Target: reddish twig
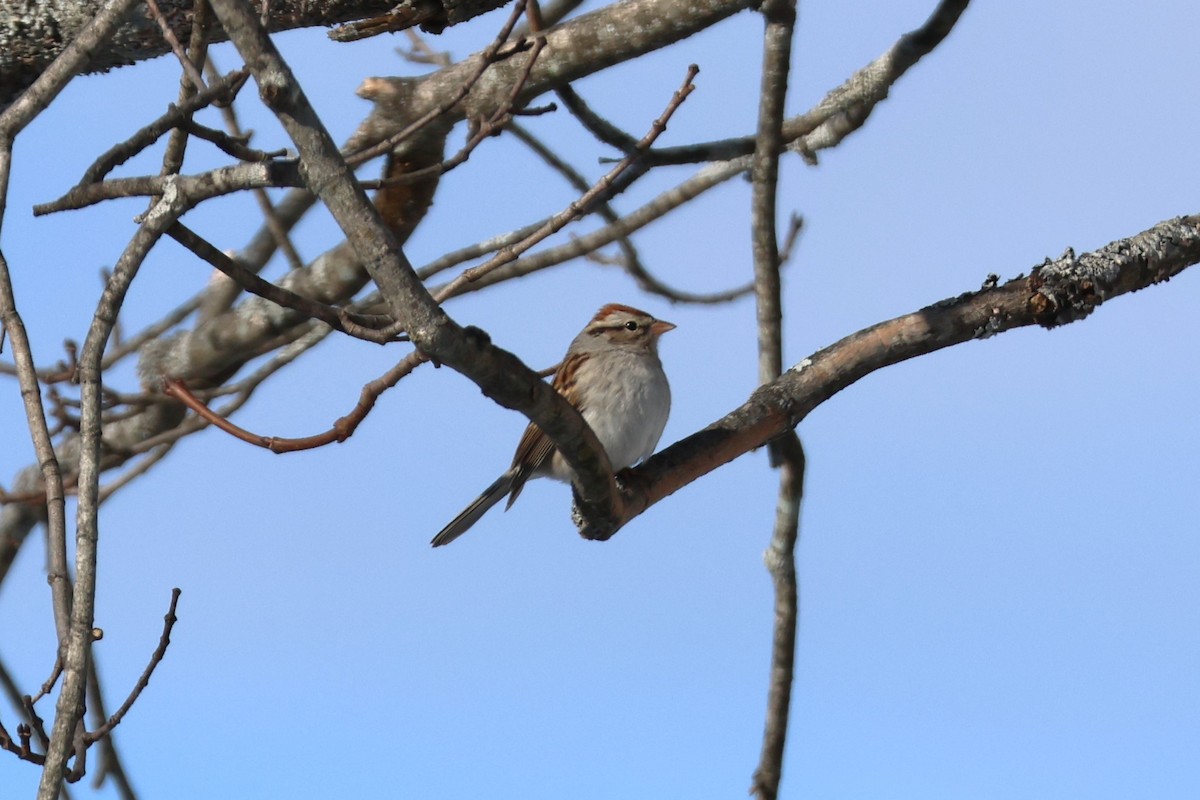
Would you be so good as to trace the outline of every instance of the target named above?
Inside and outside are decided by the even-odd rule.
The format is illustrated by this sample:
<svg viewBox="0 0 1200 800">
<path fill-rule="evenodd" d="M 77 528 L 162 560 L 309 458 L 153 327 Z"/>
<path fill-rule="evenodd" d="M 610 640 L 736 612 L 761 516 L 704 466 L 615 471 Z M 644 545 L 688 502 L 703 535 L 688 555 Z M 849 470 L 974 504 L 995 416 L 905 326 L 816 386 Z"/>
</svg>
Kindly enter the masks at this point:
<svg viewBox="0 0 1200 800">
<path fill-rule="evenodd" d="M 190 391 L 182 381 L 173 379 L 165 382 L 164 393 L 177 399 L 208 422 L 238 439 L 278 454 L 316 448 L 348 439 L 370 412 L 381 394 L 392 387 L 428 358 L 419 351 L 414 351 L 383 375 L 365 385 L 361 392 L 359 401 L 351 412 L 335 421 L 328 431 L 307 437 L 285 438 L 258 435 L 244 429 L 211 410 Z"/>
</svg>

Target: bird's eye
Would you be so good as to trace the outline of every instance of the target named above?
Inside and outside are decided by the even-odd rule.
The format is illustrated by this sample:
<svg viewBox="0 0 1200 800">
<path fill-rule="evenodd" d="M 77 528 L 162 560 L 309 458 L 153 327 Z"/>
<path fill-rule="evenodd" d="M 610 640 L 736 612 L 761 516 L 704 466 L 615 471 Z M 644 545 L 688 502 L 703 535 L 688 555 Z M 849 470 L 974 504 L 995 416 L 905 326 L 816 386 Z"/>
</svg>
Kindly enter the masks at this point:
<svg viewBox="0 0 1200 800">
<path fill-rule="evenodd" d="M 638 322 L 634 321 L 627 321 L 624 326 L 627 330 L 634 331 L 638 330 L 639 326 Z"/>
</svg>

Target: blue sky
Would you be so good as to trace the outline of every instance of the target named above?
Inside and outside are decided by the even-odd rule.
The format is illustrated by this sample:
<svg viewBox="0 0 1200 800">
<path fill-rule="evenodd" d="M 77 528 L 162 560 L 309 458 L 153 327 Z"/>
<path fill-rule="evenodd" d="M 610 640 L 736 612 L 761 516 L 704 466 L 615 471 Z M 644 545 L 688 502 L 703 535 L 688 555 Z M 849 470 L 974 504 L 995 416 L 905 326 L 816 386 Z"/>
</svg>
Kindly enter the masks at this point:
<svg viewBox="0 0 1200 800">
<path fill-rule="evenodd" d="M 103 508 L 97 656 L 113 705 L 134 682 L 156 642 L 172 586 L 183 588 L 172 647 L 117 737 L 134 782 L 145 797 L 743 797 L 759 754 L 770 643 L 771 587 L 760 557 L 770 537 L 777 480 L 761 452 L 742 458 L 659 504 L 604 545 L 574 535 L 565 487 L 537 481 L 508 514 L 494 512 L 454 546 L 431 551 L 427 540 L 506 466 L 525 420 L 490 404 L 464 377 L 423 367 L 386 396 L 353 439 L 337 447 L 279 458 L 211 431 L 193 439 Z M 1197 797 L 1200 741 L 1200 437 L 1196 340 L 1188 332 L 1200 295 L 1194 268 L 1165 285 L 1116 299 L 1083 323 L 1051 331 L 1024 329 L 881 370 L 830 400 L 799 426 L 810 462 L 799 552 L 802 616 L 784 795 L 828 798 Z M 799 211 L 808 225 L 785 279 L 787 363 L 867 325 L 977 287 L 991 271 L 1008 279 L 1073 246 L 1080 253 L 1197 209 L 1197 10 L 1192 3 L 974 3 L 947 41 L 899 82 L 866 126 L 811 169 L 792 159 L 783 168 L 780 212 Z M 39 358 L 53 362 L 65 337 L 82 338 L 99 292 L 98 269 L 111 264 L 132 232 L 139 201 L 35 220 L 26 209 L 65 191 L 100 151 L 158 114 L 178 86 L 174 63 L 165 60 L 78 81 L 20 139 L 2 242 Z M 534 367 L 551 365 L 599 304 L 626 301 L 679 324 L 661 346 L 676 398 L 664 444 L 696 431 L 743 401 L 755 384 L 753 305 L 747 300 L 716 309 L 675 306 L 643 295 L 617 270 L 579 262 L 448 306 L 457 321 L 480 325 Z M 640 136 L 696 61 L 698 86 L 659 143 L 679 144 L 752 130 L 762 22 L 747 12 L 677 47 L 576 86 L 598 111 Z M 405 250 L 414 264 L 565 206 L 573 193 L 509 137 L 499 137 L 446 179 L 429 218 Z M 748 185 L 735 180 L 635 238 L 648 266 L 666 281 L 697 291 L 731 287 L 750 276 Z M 802 3 L 789 110 L 799 113 L 925 18 L 932 2 Z M 236 421 L 263 434 L 304 435 L 327 427 L 397 352 L 333 338 L 257 396 Z M 368 109 L 352 92 L 365 76 L 413 72 L 392 53 L 400 37 L 337 46 L 313 30 L 278 39 L 336 139 L 344 140 Z M 31 540 L 0 591 L 0 655 L 29 691 L 46 678 L 54 646 L 42 548 Z M 168 241 L 155 251 L 129 297 L 125 326 L 132 332 L 202 286 L 208 271 Z M 0 382 L 0 481 L 32 459 L 14 381 Z M 607 152 L 562 113 L 526 121 L 596 178 Z M 188 219 L 221 247 L 238 248 L 255 228 L 250 206 L 207 206 Z M 461 56 L 482 47 L 501 21 L 493 14 L 430 41 Z M 337 241 L 332 221 L 319 211 L 295 235 L 308 258 Z M 36 770 L 0 757 L 0 795 L 32 796 Z M 692 173 L 684 167 L 655 173 L 616 205 L 627 210 Z M 265 149 L 286 145 L 277 125 L 249 105 L 242 113 Z M 155 170 L 148 158 L 123 174 Z"/>
</svg>

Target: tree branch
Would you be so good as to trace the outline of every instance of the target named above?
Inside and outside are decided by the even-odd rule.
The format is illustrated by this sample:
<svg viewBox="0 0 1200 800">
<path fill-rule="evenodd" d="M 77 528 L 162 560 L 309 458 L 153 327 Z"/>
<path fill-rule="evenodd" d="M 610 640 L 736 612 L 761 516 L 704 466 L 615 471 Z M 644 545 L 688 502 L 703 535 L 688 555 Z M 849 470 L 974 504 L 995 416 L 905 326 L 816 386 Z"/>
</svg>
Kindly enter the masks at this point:
<svg viewBox="0 0 1200 800">
<path fill-rule="evenodd" d="M 1130 238 L 1118 240 L 1078 258 L 1071 253 L 1036 267 L 1030 277 L 1018 277 L 1000 286 L 967 293 L 859 331 L 799 362 L 775 381 L 756 390 L 747 402 L 706 428 L 662 450 L 629 473 L 631 478 L 622 489 L 624 514 L 618 522 L 621 527 L 653 505 L 724 464 L 763 445 L 802 421 L 811 411 L 838 392 L 878 369 L 967 341 L 986 338 L 1015 328 L 1037 325 L 1053 327 L 1082 319 L 1103 302 L 1166 280 L 1200 261 L 1200 214 L 1170 219 Z M 588 520 L 582 520 L 583 535 L 588 535 Z"/>
<path fill-rule="evenodd" d="M 0 36 L 5 52 L 0 57 L 0 108 L 9 103 L 34 81 L 104 6 L 102 0 L 76 0 L 70 3 L 0 3 Z M 319 26 L 385 14 L 397 7 L 396 0 L 271 0 L 262 4 L 267 15 L 267 27 L 272 32 Z M 158 26 L 148 15 L 131 15 L 119 29 L 111 44 L 94 47 L 83 68 L 91 72 L 103 72 L 160 56 L 171 50 Z M 506 0 L 403 0 L 400 5 L 420 6 L 422 13 L 411 21 L 436 32 L 507 4 Z M 192 28 L 193 4 L 190 0 L 158 0 L 158 5 L 174 36 L 183 40 Z M 215 28 L 208 32 L 207 43 L 225 41 L 224 31 Z M 30 36 L 27 31 L 37 31 L 42 35 Z"/>
<path fill-rule="evenodd" d="M 783 144 L 782 129 L 796 15 L 795 0 L 766 0 L 761 7 L 765 20 L 763 64 L 755 151 L 753 155 L 751 211 L 760 384 L 766 384 L 778 379 L 783 366 L 781 277 L 781 261 L 776 221 L 779 160 Z M 774 581 L 775 607 L 771 678 L 768 685 L 768 705 L 759 764 L 753 775 L 751 792 L 761 800 L 777 800 L 789 719 L 797 620 L 797 593 L 794 556 L 804 472 L 804 453 L 798 436 L 790 429 L 769 444 L 771 466 L 780 468 L 780 484 L 775 527 L 766 560 Z"/>
</svg>

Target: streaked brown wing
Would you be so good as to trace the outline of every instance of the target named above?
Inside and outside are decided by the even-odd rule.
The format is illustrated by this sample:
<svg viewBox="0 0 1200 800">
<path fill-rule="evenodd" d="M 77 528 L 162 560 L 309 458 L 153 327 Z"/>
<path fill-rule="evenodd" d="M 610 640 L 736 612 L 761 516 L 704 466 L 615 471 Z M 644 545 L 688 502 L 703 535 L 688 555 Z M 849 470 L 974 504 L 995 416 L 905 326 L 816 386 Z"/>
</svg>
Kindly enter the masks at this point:
<svg viewBox="0 0 1200 800">
<path fill-rule="evenodd" d="M 553 442 L 532 422 L 524 432 L 514 455 L 512 466 L 516 468 L 511 491 L 506 506 L 510 507 L 519 495 L 528 479 L 551 458 L 554 452 Z M 577 372 L 582 358 L 581 354 L 576 354 L 565 359 L 555 373 L 552 383 L 553 388 L 568 399 L 572 399 Z"/>
</svg>

